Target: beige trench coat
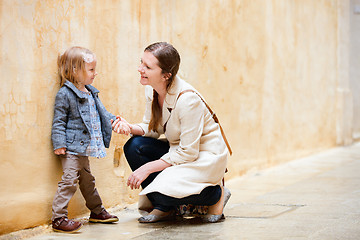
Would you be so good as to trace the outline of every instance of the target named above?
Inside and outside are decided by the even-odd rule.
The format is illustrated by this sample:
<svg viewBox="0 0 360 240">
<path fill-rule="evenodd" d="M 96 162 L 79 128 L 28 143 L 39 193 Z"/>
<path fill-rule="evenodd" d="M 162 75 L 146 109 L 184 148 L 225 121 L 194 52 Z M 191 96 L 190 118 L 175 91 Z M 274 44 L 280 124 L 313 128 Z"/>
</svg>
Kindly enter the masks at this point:
<svg viewBox="0 0 360 240">
<path fill-rule="evenodd" d="M 162 110 L 162 121 L 157 133 L 152 131 L 148 132 L 148 126 L 151 116 L 151 107 L 153 95 L 153 89 L 147 85 L 145 90 L 146 102 L 146 108 L 142 123 L 138 124 L 144 131 L 146 136 L 157 138 L 164 133 L 170 145 L 169 152 L 162 156 L 161 159 L 172 165 L 161 172 L 139 195 L 143 195 L 153 192 L 159 192 L 166 195 L 178 198 L 182 198 L 194 194 L 198 194 L 206 187 L 221 184 L 226 168 L 228 151 L 225 143 L 222 137 L 219 126 L 214 120 L 199 96 L 192 92 L 185 93 L 178 98 L 179 93 L 187 89 L 191 89 L 196 91 L 191 85 L 178 77 L 177 76 L 165 99 Z M 164 124 L 167 123 L 165 134 L 163 128 Z"/>
</svg>

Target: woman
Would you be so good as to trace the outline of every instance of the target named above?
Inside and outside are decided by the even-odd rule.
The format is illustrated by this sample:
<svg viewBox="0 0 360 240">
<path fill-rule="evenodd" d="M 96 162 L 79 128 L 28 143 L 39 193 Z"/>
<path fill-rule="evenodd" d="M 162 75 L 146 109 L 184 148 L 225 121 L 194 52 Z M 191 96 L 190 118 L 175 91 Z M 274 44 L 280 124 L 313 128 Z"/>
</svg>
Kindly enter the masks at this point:
<svg viewBox="0 0 360 240">
<path fill-rule="evenodd" d="M 175 208 L 180 205 L 188 204 L 205 206 L 209 206 L 207 214 L 203 218 L 204 222 L 216 222 L 223 218 L 223 208 L 230 196 L 228 189 L 222 187 L 221 183 L 226 169 L 227 157 L 228 152 L 218 124 L 214 121 L 213 116 L 195 89 L 190 85 L 176 76 L 180 63 L 180 57 L 177 51 L 172 45 L 165 42 L 159 42 L 150 45 L 145 49 L 138 70 L 141 76 L 140 83 L 146 86 L 145 92 L 146 98 L 146 108 L 142 124 L 129 124 L 124 118 L 118 118 L 113 124 L 113 130 L 119 133 L 133 135 L 124 146 L 124 153 L 133 172 L 128 179 L 127 185 L 133 189 L 144 188 L 139 196 L 146 196 L 153 206 L 149 214 L 138 219 L 142 223 L 162 221 L 173 217 Z M 161 134 L 165 135 L 166 141 L 158 139 Z"/>
</svg>

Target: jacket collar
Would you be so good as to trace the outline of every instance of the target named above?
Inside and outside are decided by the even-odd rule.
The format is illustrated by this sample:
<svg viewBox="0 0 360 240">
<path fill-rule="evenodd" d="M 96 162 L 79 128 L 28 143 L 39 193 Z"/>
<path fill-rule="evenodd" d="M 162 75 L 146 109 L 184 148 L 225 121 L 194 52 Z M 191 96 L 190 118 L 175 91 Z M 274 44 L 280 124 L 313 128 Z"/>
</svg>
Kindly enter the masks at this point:
<svg viewBox="0 0 360 240">
<path fill-rule="evenodd" d="M 162 125 L 163 125 L 167 122 L 170 117 L 171 111 L 175 108 L 178 96 L 179 96 L 180 92 L 181 92 L 186 89 L 192 89 L 194 88 L 179 77 L 177 75 L 174 80 L 173 84 L 166 95 L 165 98 L 163 105 L 162 112 Z"/>
<path fill-rule="evenodd" d="M 67 80 L 64 84 L 65 86 L 69 88 L 80 98 L 85 98 L 81 91 L 77 88 L 75 86 L 73 83 Z M 99 93 L 99 90 L 94 87 L 90 85 L 86 85 L 85 87 L 93 94 L 95 94 Z"/>
<path fill-rule="evenodd" d="M 165 106 L 168 108 L 174 108 L 178 96 L 181 91 L 182 88 L 180 87 L 182 86 L 183 80 L 176 76 L 174 80 L 173 84 L 166 94 L 163 106 Z"/>
</svg>

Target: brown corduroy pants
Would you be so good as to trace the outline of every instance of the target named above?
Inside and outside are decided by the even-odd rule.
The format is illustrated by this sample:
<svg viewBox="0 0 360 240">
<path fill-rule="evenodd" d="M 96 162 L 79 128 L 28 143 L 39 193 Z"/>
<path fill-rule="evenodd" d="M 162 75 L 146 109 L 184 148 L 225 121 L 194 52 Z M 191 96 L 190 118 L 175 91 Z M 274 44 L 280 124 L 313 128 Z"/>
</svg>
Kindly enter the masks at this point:
<svg viewBox="0 0 360 240">
<path fill-rule="evenodd" d="M 87 156 L 80 156 L 67 153 L 67 154 L 59 156 L 62 163 L 63 171 L 62 180 L 58 184 L 58 188 L 53 201 L 52 208 L 52 220 L 63 216 L 67 217 L 68 213 L 67 208 L 70 200 L 76 192 L 77 188 L 77 183 L 79 183 L 79 187 L 82 194 L 86 202 L 86 205 L 88 209 L 98 215 L 104 208 L 102 204 L 102 201 L 96 189 L 95 184 L 95 179 L 90 170 L 89 160 Z"/>
</svg>

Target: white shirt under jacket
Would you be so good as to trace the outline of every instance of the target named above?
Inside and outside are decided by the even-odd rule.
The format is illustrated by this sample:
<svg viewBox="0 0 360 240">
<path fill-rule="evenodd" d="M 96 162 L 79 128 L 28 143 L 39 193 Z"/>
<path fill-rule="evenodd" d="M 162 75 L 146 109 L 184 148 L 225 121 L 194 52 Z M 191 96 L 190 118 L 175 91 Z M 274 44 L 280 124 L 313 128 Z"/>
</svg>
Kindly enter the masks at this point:
<svg viewBox="0 0 360 240">
<path fill-rule="evenodd" d="M 198 194 L 206 187 L 220 184 L 225 172 L 227 161 L 227 155 L 228 151 L 225 143 L 222 137 L 219 125 L 215 122 L 207 108 L 198 95 L 192 92 L 187 92 L 181 95 L 177 101 L 179 93 L 187 89 L 191 89 L 197 92 L 191 85 L 178 77 L 176 77 L 170 90 L 166 95 L 162 110 L 162 122 L 158 129 L 158 133 L 152 131 L 148 132 L 148 126 L 151 116 L 151 107 L 153 95 L 153 89 L 147 85 L 145 90 L 146 102 L 146 108 L 142 123 L 138 124 L 145 132 L 144 136 L 156 138 L 164 133 L 166 137 L 169 142 L 170 146 L 169 152 L 160 158 L 172 165 L 161 172 L 139 195 L 143 195 L 153 192 L 159 192 L 166 195 L 178 198 L 182 198 L 194 194 Z M 162 128 L 167 121 L 166 132 Z"/>
</svg>

